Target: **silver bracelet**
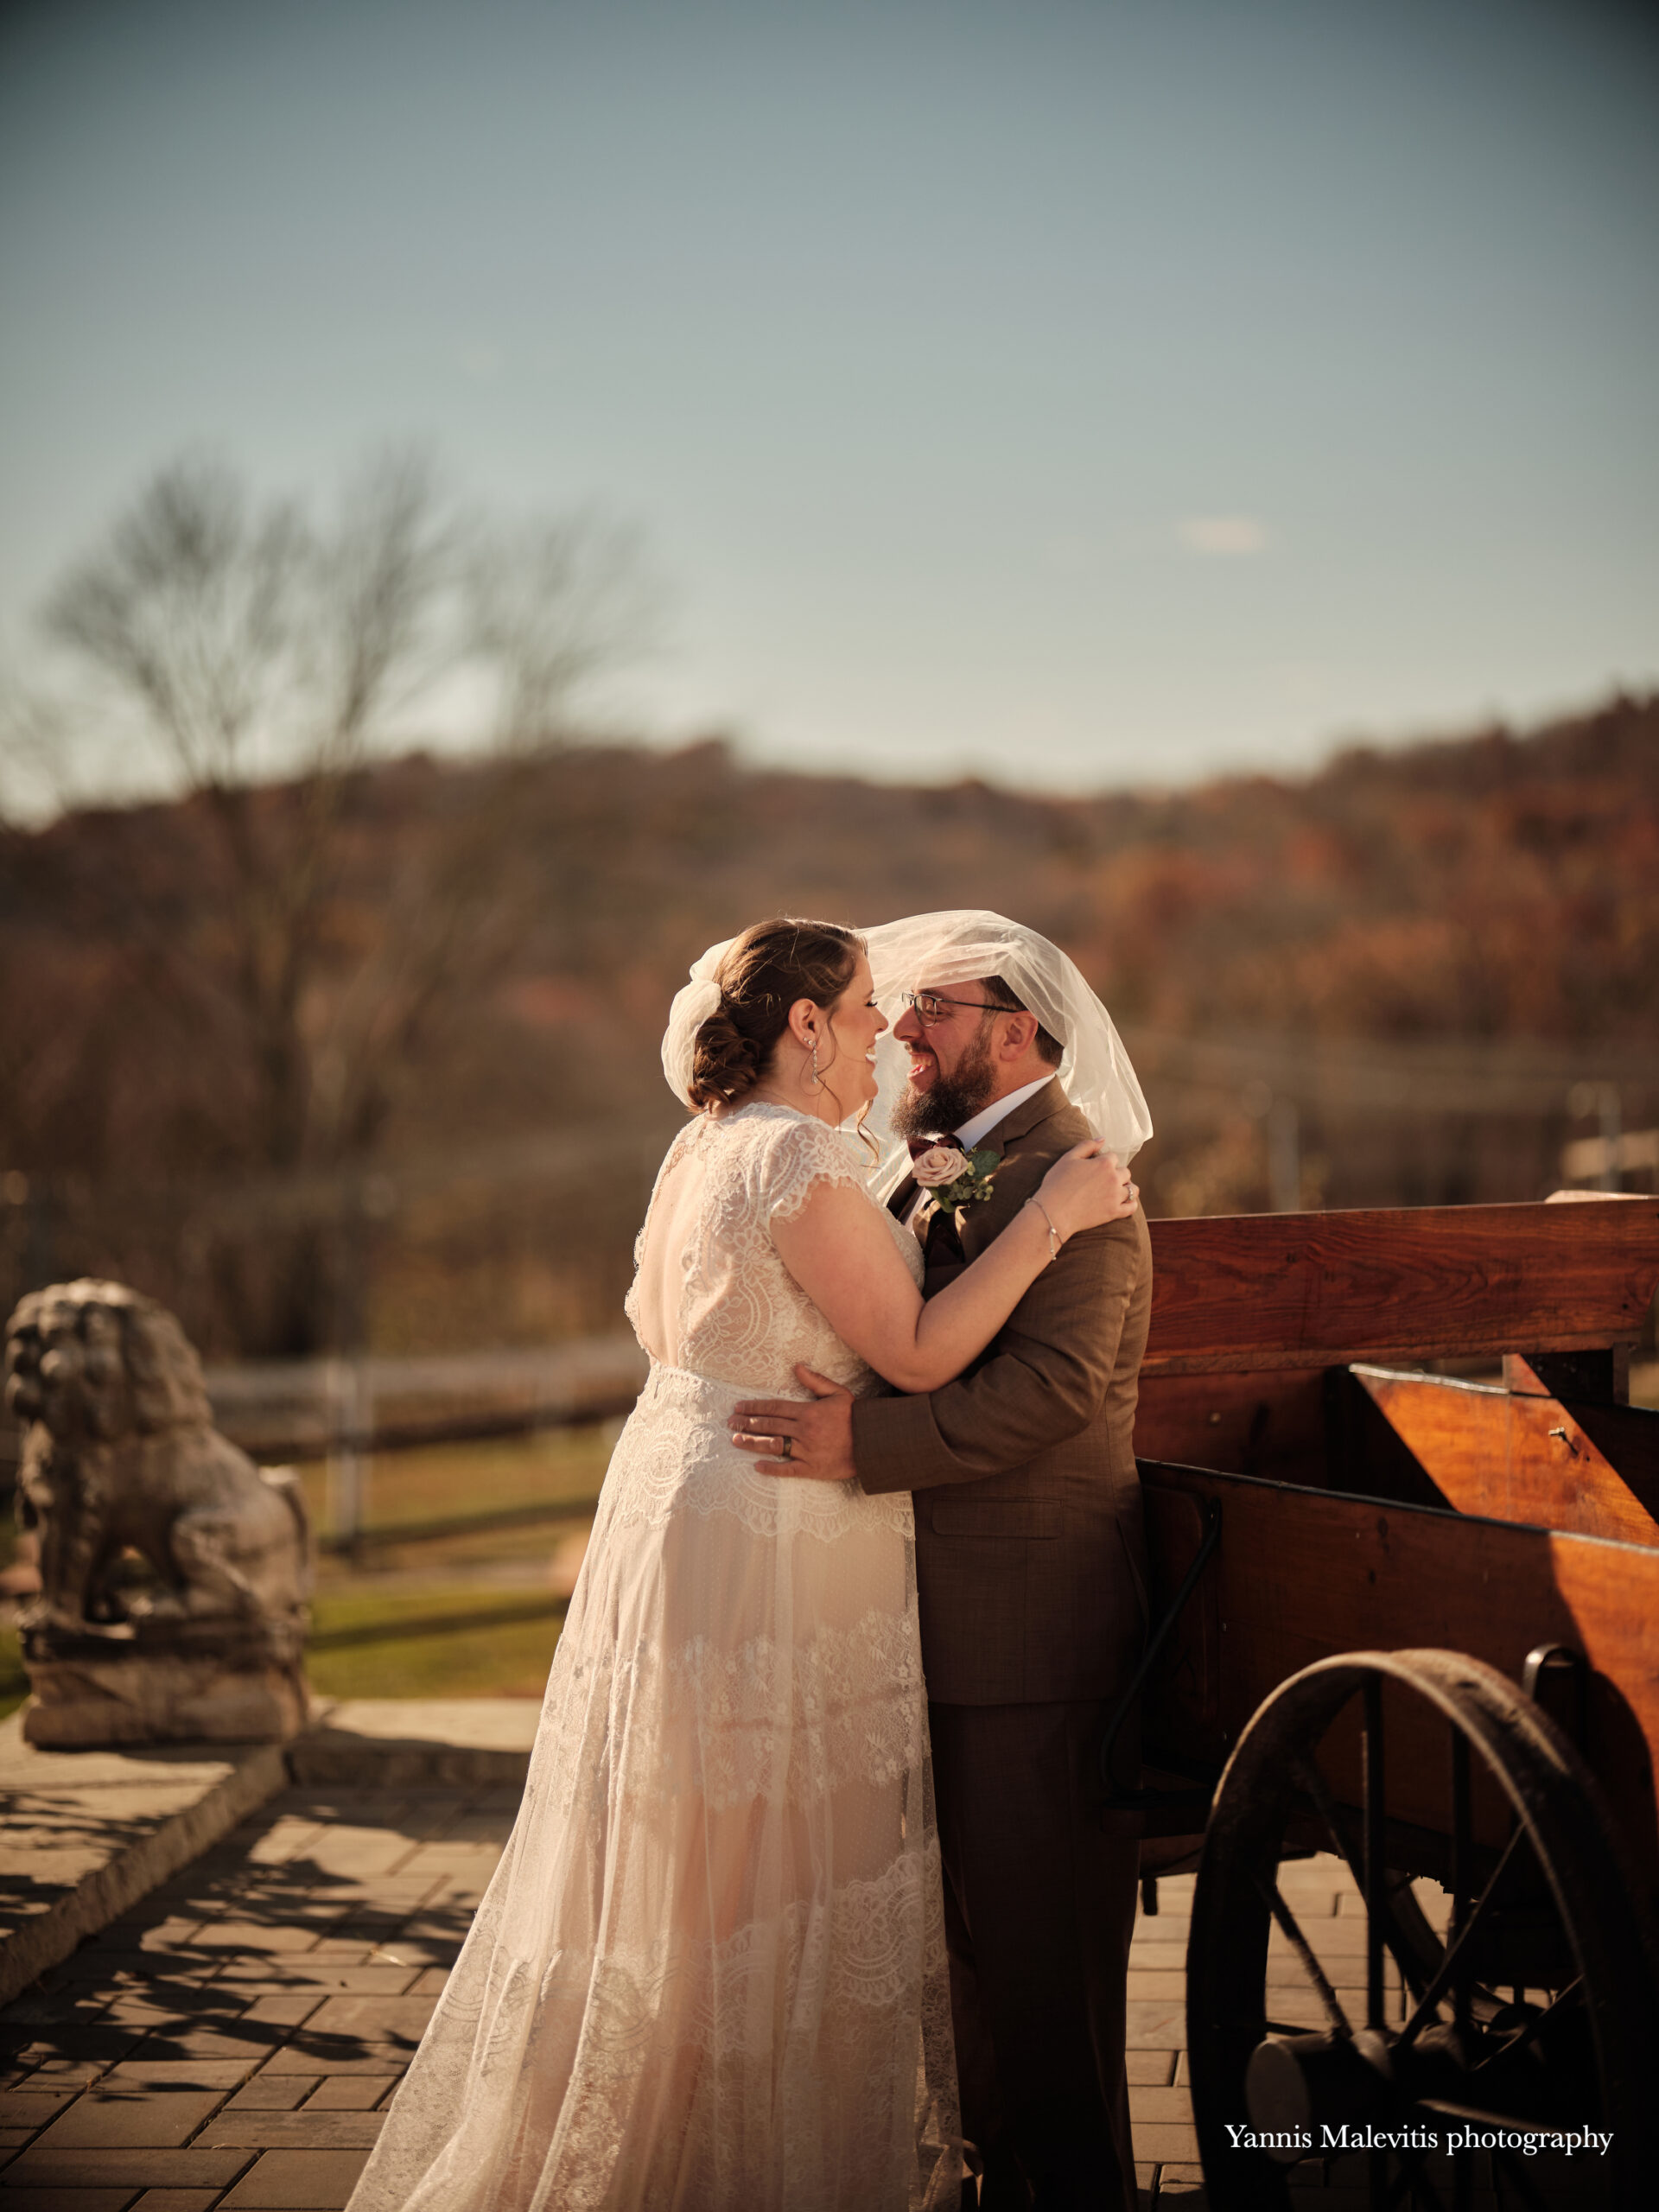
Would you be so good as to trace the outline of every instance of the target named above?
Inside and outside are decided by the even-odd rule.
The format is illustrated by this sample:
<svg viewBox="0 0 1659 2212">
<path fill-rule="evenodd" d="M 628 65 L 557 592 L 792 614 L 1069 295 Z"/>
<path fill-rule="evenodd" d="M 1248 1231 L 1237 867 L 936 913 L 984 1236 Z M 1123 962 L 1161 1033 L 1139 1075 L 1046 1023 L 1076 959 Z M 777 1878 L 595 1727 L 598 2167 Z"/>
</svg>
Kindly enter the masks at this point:
<svg viewBox="0 0 1659 2212">
<path fill-rule="evenodd" d="M 1039 1198 L 1034 1195 L 1027 1201 L 1037 1209 L 1046 1227 L 1049 1241 L 1049 1259 L 1051 1262 L 1058 1257 L 1064 1240 L 1060 1237 L 1045 1208 Z"/>
</svg>

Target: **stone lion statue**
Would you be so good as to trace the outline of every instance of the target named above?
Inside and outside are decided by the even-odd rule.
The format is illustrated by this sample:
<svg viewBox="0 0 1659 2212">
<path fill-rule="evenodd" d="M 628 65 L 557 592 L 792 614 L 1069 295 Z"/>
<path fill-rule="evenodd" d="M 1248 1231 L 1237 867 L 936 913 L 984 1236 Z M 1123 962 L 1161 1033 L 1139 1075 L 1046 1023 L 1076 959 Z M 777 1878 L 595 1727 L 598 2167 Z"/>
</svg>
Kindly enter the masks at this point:
<svg viewBox="0 0 1659 2212">
<path fill-rule="evenodd" d="M 167 1641 L 169 1623 L 200 1643 L 215 1619 L 252 1631 L 271 1656 L 297 1665 L 308 1585 L 308 1535 L 300 1485 L 290 1470 L 261 1470 L 214 1428 L 197 1356 L 174 1316 L 125 1285 L 89 1279 L 41 1288 L 22 1300 L 7 1325 L 5 1403 L 26 1428 L 19 1482 L 19 1517 L 39 1535 L 41 1591 L 22 1614 L 27 1649 L 100 1637 Z M 128 1593 L 116 1571 L 127 1549 L 143 1555 L 159 1580 L 152 1590 Z"/>
</svg>

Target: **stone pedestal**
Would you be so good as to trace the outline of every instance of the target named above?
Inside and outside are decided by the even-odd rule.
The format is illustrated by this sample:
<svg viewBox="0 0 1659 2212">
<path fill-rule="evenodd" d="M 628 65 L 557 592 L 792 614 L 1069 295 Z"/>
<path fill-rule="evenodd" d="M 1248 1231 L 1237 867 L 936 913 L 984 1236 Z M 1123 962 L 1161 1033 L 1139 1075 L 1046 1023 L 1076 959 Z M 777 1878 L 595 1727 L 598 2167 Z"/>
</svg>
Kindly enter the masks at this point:
<svg viewBox="0 0 1659 2212">
<path fill-rule="evenodd" d="M 30 1745 L 59 1749 L 166 1743 L 283 1742 L 296 1734 L 308 1719 L 308 1698 L 300 1657 L 298 1624 L 248 1624 L 211 1618 L 70 1634 L 40 1628 L 25 1630 L 24 1655 L 34 1696 L 23 1716 L 23 1735 Z"/>
<path fill-rule="evenodd" d="M 26 1294 L 7 1323 L 5 1404 L 24 1426 L 17 1486 L 21 1521 L 38 1548 L 38 1591 L 22 1615 L 22 1651 L 34 1695 L 22 1729 L 29 1745 L 55 1749 L 285 1741 L 306 1723 L 308 1702 L 301 1662 L 310 1578 L 308 1531 L 301 1482 L 292 1469 L 263 1469 L 214 1428 L 198 1358 L 174 1316 L 122 1284 L 87 1277 Z"/>
</svg>

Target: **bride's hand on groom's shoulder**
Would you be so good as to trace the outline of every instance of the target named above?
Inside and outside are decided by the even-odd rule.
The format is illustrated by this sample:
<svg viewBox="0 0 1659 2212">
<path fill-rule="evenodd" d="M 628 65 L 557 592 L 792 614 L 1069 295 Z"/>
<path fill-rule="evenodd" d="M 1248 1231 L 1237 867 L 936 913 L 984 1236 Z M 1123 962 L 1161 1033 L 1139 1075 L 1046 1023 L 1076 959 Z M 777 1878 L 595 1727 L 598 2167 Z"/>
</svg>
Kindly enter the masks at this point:
<svg viewBox="0 0 1659 2212">
<path fill-rule="evenodd" d="M 811 1401 L 747 1400 L 737 1402 L 730 1415 L 734 1446 L 757 1457 L 757 1469 L 765 1473 L 829 1482 L 850 1481 L 855 1473 L 852 1452 L 851 1393 L 804 1365 L 794 1370 L 803 1386 L 815 1393 Z"/>
<path fill-rule="evenodd" d="M 1140 1195 L 1127 1167 L 1097 1140 L 1088 1140 L 1072 1147 L 1048 1169 L 1039 1187 L 1039 1199 L 1061 1237 L 1133 1216 Z"/>
</svg>

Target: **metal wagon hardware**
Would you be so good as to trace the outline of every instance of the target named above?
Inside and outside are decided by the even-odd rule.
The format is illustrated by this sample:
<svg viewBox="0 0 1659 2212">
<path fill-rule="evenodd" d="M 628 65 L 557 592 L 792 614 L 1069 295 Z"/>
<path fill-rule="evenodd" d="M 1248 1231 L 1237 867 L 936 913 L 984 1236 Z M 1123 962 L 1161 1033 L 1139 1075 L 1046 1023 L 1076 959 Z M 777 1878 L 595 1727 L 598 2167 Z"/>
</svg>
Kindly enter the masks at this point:
<svg viewBox="0 0 1659 2212">
<path fill-rule="evenodd" d="M 1102 1751 L 1107 1803 L 1141 1820 L 1148 1866 L 1198 1862 L 1187 1959 L 1188 2061 L 1205 2180 L 1214 2212 L 1273 2212 L 1305 2181 L 1352 2179 L 1371 2206 L 1650 2206 L 1659 2190 L 1659 1414 L 1628 1405 L 1628 1362 L 1659 1278 L 1659 1200 L 1590 1202 L 1155 1223 L 1156 1294 L 1137 1431 L 1154 1589 L 1142 1714 L 1146 1775 L 1131 1781 L 1128 1717 Z M 1339 1854 L 1359 1891 L 1351 1967 L 1336 1987 L 1299 1926 L 1281 1869 L 1316 1850 Z"/>
</svg>

